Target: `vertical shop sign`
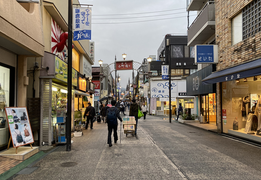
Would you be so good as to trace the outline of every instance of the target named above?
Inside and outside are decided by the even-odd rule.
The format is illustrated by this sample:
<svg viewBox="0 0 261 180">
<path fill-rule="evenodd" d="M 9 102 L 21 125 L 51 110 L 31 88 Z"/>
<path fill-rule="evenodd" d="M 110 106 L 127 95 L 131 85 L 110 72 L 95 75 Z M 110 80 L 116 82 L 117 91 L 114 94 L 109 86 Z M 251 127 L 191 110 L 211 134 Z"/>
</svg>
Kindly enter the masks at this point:
<svg viewBox="0 0 261 180">
<path fill-rule="evenodd" d="M 94 89 L 97 90 L 95 89 L 100 89 L 100 81 L 96 80 L 93 80 L 95 81 L 91 81 L 94 83 L 95 87 Z"/>
<path fill-rule="evenodd" d="M 222 109 L 222 117 L 224 125 L 227 123 L 226 109 Z"/>
<path fill-rule="evenodd" d="M 169 70 L 169 65 L 163 65 L 161 66 L 162 68 L 162 79 L 167 80 L 169 79 L 169 74 L 168 76 Z"/>
<path fill-rule="evenodd" d="M 93 63 L 94 61 L 94 50 L 95 52 L 94 45 L 95 45 L 94 42 L 90 42 L 89 47 L 90 45 L 90 58 L 92 61 Z"/>
<path fill-rule="evenodd" d="M 73 16 L 74 28 L 74 32 L 73 39 L 74 41 L 85 40 L 91 40 L 91 23 L 92 11 L 91 7 L 84 8 L 80 7 L 82 8 L 74 8 L 73 12 L 74 12 Z"/>
</svg>

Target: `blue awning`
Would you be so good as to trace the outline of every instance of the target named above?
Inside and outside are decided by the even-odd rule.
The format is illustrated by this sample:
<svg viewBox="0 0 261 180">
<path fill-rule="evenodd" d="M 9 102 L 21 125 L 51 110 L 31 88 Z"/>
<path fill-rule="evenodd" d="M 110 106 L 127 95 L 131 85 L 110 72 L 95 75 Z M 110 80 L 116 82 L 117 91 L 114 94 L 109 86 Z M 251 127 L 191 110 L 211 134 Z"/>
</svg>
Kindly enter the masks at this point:
<svg viewBox="0 0 261 180">
<path fill-rule="evenodd" d="M 254 76 L 261 75 L 261 59 L 260 59 L 246 63 L 233 67 L 223 70 L 215 72 L 203 79 L 202 82 L 206 84 L 212 84 L 220 82 L 230 81 L 238 79 L 250 77 Z"/>
</svg>

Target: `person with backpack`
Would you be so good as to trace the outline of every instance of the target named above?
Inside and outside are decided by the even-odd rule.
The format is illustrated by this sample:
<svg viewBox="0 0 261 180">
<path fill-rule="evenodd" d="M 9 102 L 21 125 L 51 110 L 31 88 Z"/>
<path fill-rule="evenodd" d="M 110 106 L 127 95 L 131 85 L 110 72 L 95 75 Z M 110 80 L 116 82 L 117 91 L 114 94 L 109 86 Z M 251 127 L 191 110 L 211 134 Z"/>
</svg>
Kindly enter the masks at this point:
<svg viewBox="0 0 261 180">
<path fill-rule="evenodd" d="M 93 119 L 95 116 L 95 108 L 91 106 L 91 103 L 88 103 L 88 107 L 86 109 L 84 114 L 84 118 L 87 117 L 87 122 L 85 128 L 86 129 L 88 129 L 88 125 L 90 121 L 90 128 L 93 129 Z"/>
<path fill-rule="evenodd" d="M 19 146 L 24 144 L 24 140 L 22 136 L 21 131 L 20 132 L 18 124 L 15 124 L 15 129 L 13 138 L 15 141 L 14 140 L 15 147 Z"/>
<path fill-rule="evenodd" d="M 125 105 L 123 101 L 120 103 L 120 111 L 121 111 L 123 115 L 125 115 L 124 108 L 125 110 Z"/>
<path fill-rule="evenodd" d="M 108 136 L 107 145 L 108 143 L 110 148 L 112 146 L 112 142 L 111 138 L 112 130 L 114 131 L 114 143 L 117 143 L 118 138 L 117 131 L 118 123 L 117 119 L 119 119 L 122 123 L 122 118 L 120 117 L 120 113 L 117 107 L 115 107 L 116 103 L 116 102 L 117 101 L 113 100 L 111 102 L 112 107 L 107 110 L 107 116 L 108 132 Z"/>
<path fill-rule="evenodd" d="M 131 106 L 130 104 L 130 109 L 129 116 L 134 116 L 136 121 L 135 131 L 135 135 L 137 139 L 137 132 L 138 118 L 138 110 L 141 109 L 139 105 L 137 104 L 135 99 L 133 99 L 132 102 Z"/>
<path fill-rule="evenodd" d="M 106 124 L 107 120 L 106 122 L 106 117 L 107 109 L 109 108 L 107 104 L 106 103 L 106 107 L 104 104 L 101 110 L 101 113 L 103 122 L 105 122 Z"/>
</svg>

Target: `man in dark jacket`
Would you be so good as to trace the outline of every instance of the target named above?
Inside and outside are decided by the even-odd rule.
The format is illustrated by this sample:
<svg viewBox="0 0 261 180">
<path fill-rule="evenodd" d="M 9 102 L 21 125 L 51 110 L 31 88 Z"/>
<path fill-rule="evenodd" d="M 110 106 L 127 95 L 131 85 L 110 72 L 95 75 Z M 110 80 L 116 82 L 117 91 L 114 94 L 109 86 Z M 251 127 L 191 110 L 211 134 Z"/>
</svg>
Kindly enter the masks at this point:
<svg viewBox="0 0 261 180">
<path fill-rule="evenodd" d="M 117 143 L 118 138 L 117 131 L 118 122 L 117 119 L 119 119 L 122 123 L 122 118 L 120 117 L 120 113 L 118 109 L 118 108 L 115 107 L 116 103 L 115 99 L 114 101 L 113 99 L 111 102 L 112 107 L 108 109 L 106 114 L 107 114 L 108 131 L 108 140 L 107 142 L 109 145 L 110 148 L 112 145 L 111 138 L 112 130 L 114 130 L 114 143 Z"/>
<path fill-rule="evenodd" d="M 109 108 L 106 103 L 106 107 L 104 104 L 101 110 L 102 119 L 104 123 L 105 122 L 106 124 L 107 120 L 106 122 L 106 117 L 107 109 Z"/>
<path fill-rule="evenodd" d="M 133 99 L 132 102 L 131 106 L 130 104 L 130 109 L 129 116 L 135 116 L 136 123 L 135 130 L 135 135 L 137 138 L 137 132 L 138 118 L 138 109 L 140 109 L 140 106 L 137 104 L 135 99 Z"/>
<path fill-rule="evenodd" d="M 93 129 L 93 119 L 95 116 L 95 108 L 91 106 L 91 103 L 88 103 L 88 107 L 86 109 L 84 115 L 84 119 L 87 115 L 87 122 L 85 128 L 85 129 L 89 129 L 88 128 L 89 121 L 91 123 L 90 126 L 91 129 Z"/>
</svg>

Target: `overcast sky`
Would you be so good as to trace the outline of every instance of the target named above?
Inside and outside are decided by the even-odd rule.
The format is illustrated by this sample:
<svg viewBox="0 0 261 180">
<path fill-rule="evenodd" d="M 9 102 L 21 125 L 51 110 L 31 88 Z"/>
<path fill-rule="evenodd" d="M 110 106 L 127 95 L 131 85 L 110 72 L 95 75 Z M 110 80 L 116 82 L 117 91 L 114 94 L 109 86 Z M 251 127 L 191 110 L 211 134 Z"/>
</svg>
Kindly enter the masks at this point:
<svg viewBox="0 0 261 180">
<path fill-rule="evenodd" d="M 98 60 L 103 60 L 103 62 L 108 64 L 113 63 L 116 55 L 117 60 L 122 60 L 122 54 L 124 53 L 128 54 L 126 60 L 133 60 L 141 63 L 143 59 L 149 57 L 149 55 L 157 55 L 157 50 L 164 38 L 165 34 L 182 35 L 187 35 L 187 21 L 186 0 L 79 0 L 81 4 L 92 4 L 92 39 L 95 43 L 95 65 L 98 65 Z M 126 87 L 128 80 L 131 76 L 131 71 L 118 71 L 121 78 L 121 86 Z M 195 17 L 195 13 L 190 13 L 191 17 L 189 22 L 191 23 Z M 156 20 L 158 19 L 165 19 L 163 20 Z"/>
</svg>

